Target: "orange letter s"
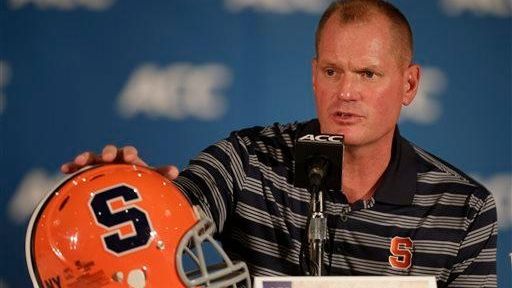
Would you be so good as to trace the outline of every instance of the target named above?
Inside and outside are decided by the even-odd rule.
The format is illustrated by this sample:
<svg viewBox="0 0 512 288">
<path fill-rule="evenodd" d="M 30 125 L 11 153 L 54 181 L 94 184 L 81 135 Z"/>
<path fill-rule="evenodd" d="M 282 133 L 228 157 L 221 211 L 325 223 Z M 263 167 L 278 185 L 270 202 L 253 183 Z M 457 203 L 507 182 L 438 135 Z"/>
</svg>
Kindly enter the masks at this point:
<svg viewBox="0 0 512 288">
<path fill-rule="evenodd" d="M 400 237 L 396 236 L 392 238 L 390 246 L 390 251 L 393 256 L 389 256 L 389 262 L 392 267 L 398 269 L 405 270 L 410 268 L 412 260 L 412 251 L 413 244 L 412 240 L 408 237 Z"/>
</svg>

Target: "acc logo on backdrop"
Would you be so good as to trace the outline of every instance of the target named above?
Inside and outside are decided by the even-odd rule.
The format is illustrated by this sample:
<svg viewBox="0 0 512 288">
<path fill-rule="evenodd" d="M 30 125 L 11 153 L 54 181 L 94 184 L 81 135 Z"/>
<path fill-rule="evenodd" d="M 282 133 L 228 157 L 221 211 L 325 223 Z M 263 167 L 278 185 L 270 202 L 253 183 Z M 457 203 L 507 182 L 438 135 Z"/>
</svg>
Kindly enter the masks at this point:
<svg viewBox="0 0 512 288">
<path fill-rule="evenodd" d="M 458 15 L 462 13 L 467 10 L 472 12 L 478 15 L 486 15 L 488 14 L 500 17 L 506 17 L 512 15 L 512 2 L 509 0 L 442 0 L 441 2 L 443 10 L 450 15 Z"/>
<path fill-rule="evenodd" d="M 502 173 L 498 173 L 484 178 L 479 175 L 473 174 L 471 176 L 478 181 L 491 192 L 495 200 L 497 210 L 499 230 L 512 228 L 512 197 L 511 193 L 512 189 L 512 173 L 508 172 L 509 173 L 504 172 Z"/>
<path fill-rule="evenodd" d="M 10 81 L 11 71 L 10 67 L 7 62 L 0 60 L 0 113 L 1 115 L 4 111 L 6 106 L 6 96 L 4 92 L 4 88 L 7 86 Z"/>
<path fill-rule="evenodd" d="M 51 9 L 49 8 L 64 10 L 71 10 L 79 7 L 83 7 L 89 10 L 95 10 L 100 11 L 105 10 L 111 7 L 116 0 L 10 0 L 9 4 L 11 8 L 15 9 L 19 9 L 28 4 L 33 3 L 37 7 L 41 9 Z"/>
<path fill-rule="evenodd" d="M 442 110 L 441 104 L 437 97 L 439 95 L 445 90 L 447 83 L 446 77 L 443 71 L 437 68 L 431 67 L 425 67 L 422 71 L 421 80 L 418 93 L 411 104 L 403 109 L 400 117 L 400 121 L 409 121 L 422 124 L 429 124 L 438 120 L 441 114 Z"/>
<path fill-rule="evenodd" d="M 241 10 L 250 8 L 267 12 L 284 13 L 290 13 L 298 11 L 306 12 L 311 13 L 320 13 L 330 4 L 331 0 L 317 0 L 313 1 L 303 0 L 225 0 L 225 6 L 230 10 L 236 12 Z"/>
<path fill-rule="evenodd" d="M 177 63 L 161 69 L 151 64 L 146 64 L 137 69 L 132 75 L 119 96 L 117 106 L 122 116 L 129 118 L 141 113 L 151 117 L 166 117 L 172 119 L 183 119 L 187 117 L 193 117 L 203 120 L 210 120 L 218 118 L 224 115 L 227 109 L 227 102 L 224 96 L 218 93 L 221 89 L 225 88 L 231 83 L 232 73 L 225 65 L 215 64 L 194 65 L 186 63 Z"/>
<path fill-rule="evenodd" d="M 34 168 L 26 174 L 19 184 L 8 204 L 8 215 L 12 222 L 16 224 L 23 224 L 29 217 L 38 203 L 46 193 L 48 191 L 55 185 L 62 176 L 58 173 L 52 175 L 43 169 L 38 168 Z M 0 288 L 4 288 L 1 285 Z"/>
</svg>

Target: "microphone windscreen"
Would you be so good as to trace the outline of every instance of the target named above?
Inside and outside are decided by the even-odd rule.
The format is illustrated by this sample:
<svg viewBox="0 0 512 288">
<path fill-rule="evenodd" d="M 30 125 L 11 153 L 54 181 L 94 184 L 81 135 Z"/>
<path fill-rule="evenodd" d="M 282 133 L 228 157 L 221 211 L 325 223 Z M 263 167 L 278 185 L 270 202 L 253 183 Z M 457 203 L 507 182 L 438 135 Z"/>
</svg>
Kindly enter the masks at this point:
<svg viewBox="0 0 512 288">
<path fill-rule="evenodd" d="M 343 135 L 313 134 L 306 134 L 301 136 L 296 140 L 295 151 L 294 182 L 294 186 L 301 188 L 308 188 L 310 184 L 309 181 L 309 171 L 313 164 L 324 160 L 328 161 L 328 169 L 326 177 L 324 181 L 324 185 L 323 189 L 341 190 L 342 167 L 344 142 L 343 141 Z"/>
</svg>

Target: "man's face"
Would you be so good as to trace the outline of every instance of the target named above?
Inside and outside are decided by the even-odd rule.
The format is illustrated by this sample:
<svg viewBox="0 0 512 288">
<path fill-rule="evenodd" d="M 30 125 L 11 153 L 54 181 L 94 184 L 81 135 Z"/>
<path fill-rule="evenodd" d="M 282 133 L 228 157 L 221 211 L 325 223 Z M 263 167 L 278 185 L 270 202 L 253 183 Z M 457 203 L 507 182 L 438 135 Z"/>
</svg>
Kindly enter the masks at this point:
<svg viewBox="0 0 512 288">
<path fill-rule="evenodd" d="M 312 64 L 313 82 L 317 111 L 322 133 L 337 134 L 344 134 L 346 146 L 363 146 L 376 143 L 390 143 L 400 112 L 402 105 L 408 105 L 414 97 L 419 79 L 419 68 L 416 64 L 409 66 L 397 57 L 399 45 L 392 45 L 393 38 L 386 18 L 378 14 L 367 22 L 360 23 L 340 24 L 335 14 L 325 24 L 318 47 L 318 58 L 314 59 Z"/>
</svg>

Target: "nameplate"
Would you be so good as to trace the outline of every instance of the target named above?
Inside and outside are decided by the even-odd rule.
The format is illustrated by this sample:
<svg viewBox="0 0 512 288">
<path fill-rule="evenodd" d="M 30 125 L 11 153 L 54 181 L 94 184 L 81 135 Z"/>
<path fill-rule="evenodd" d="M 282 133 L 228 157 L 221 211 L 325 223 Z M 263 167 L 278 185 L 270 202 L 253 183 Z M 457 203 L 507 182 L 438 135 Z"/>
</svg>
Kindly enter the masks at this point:
<svg viewBox="0 0 512 288">
<path fill-rule="evenodd" d="M 254 277 L 254 288 L 304 288 L 308 287 L 323 288 L 437 288 L 436 280 L 434 276 L 338 276 L 308 277 L 302 276 L 296 277 Z"/>
</svg>

